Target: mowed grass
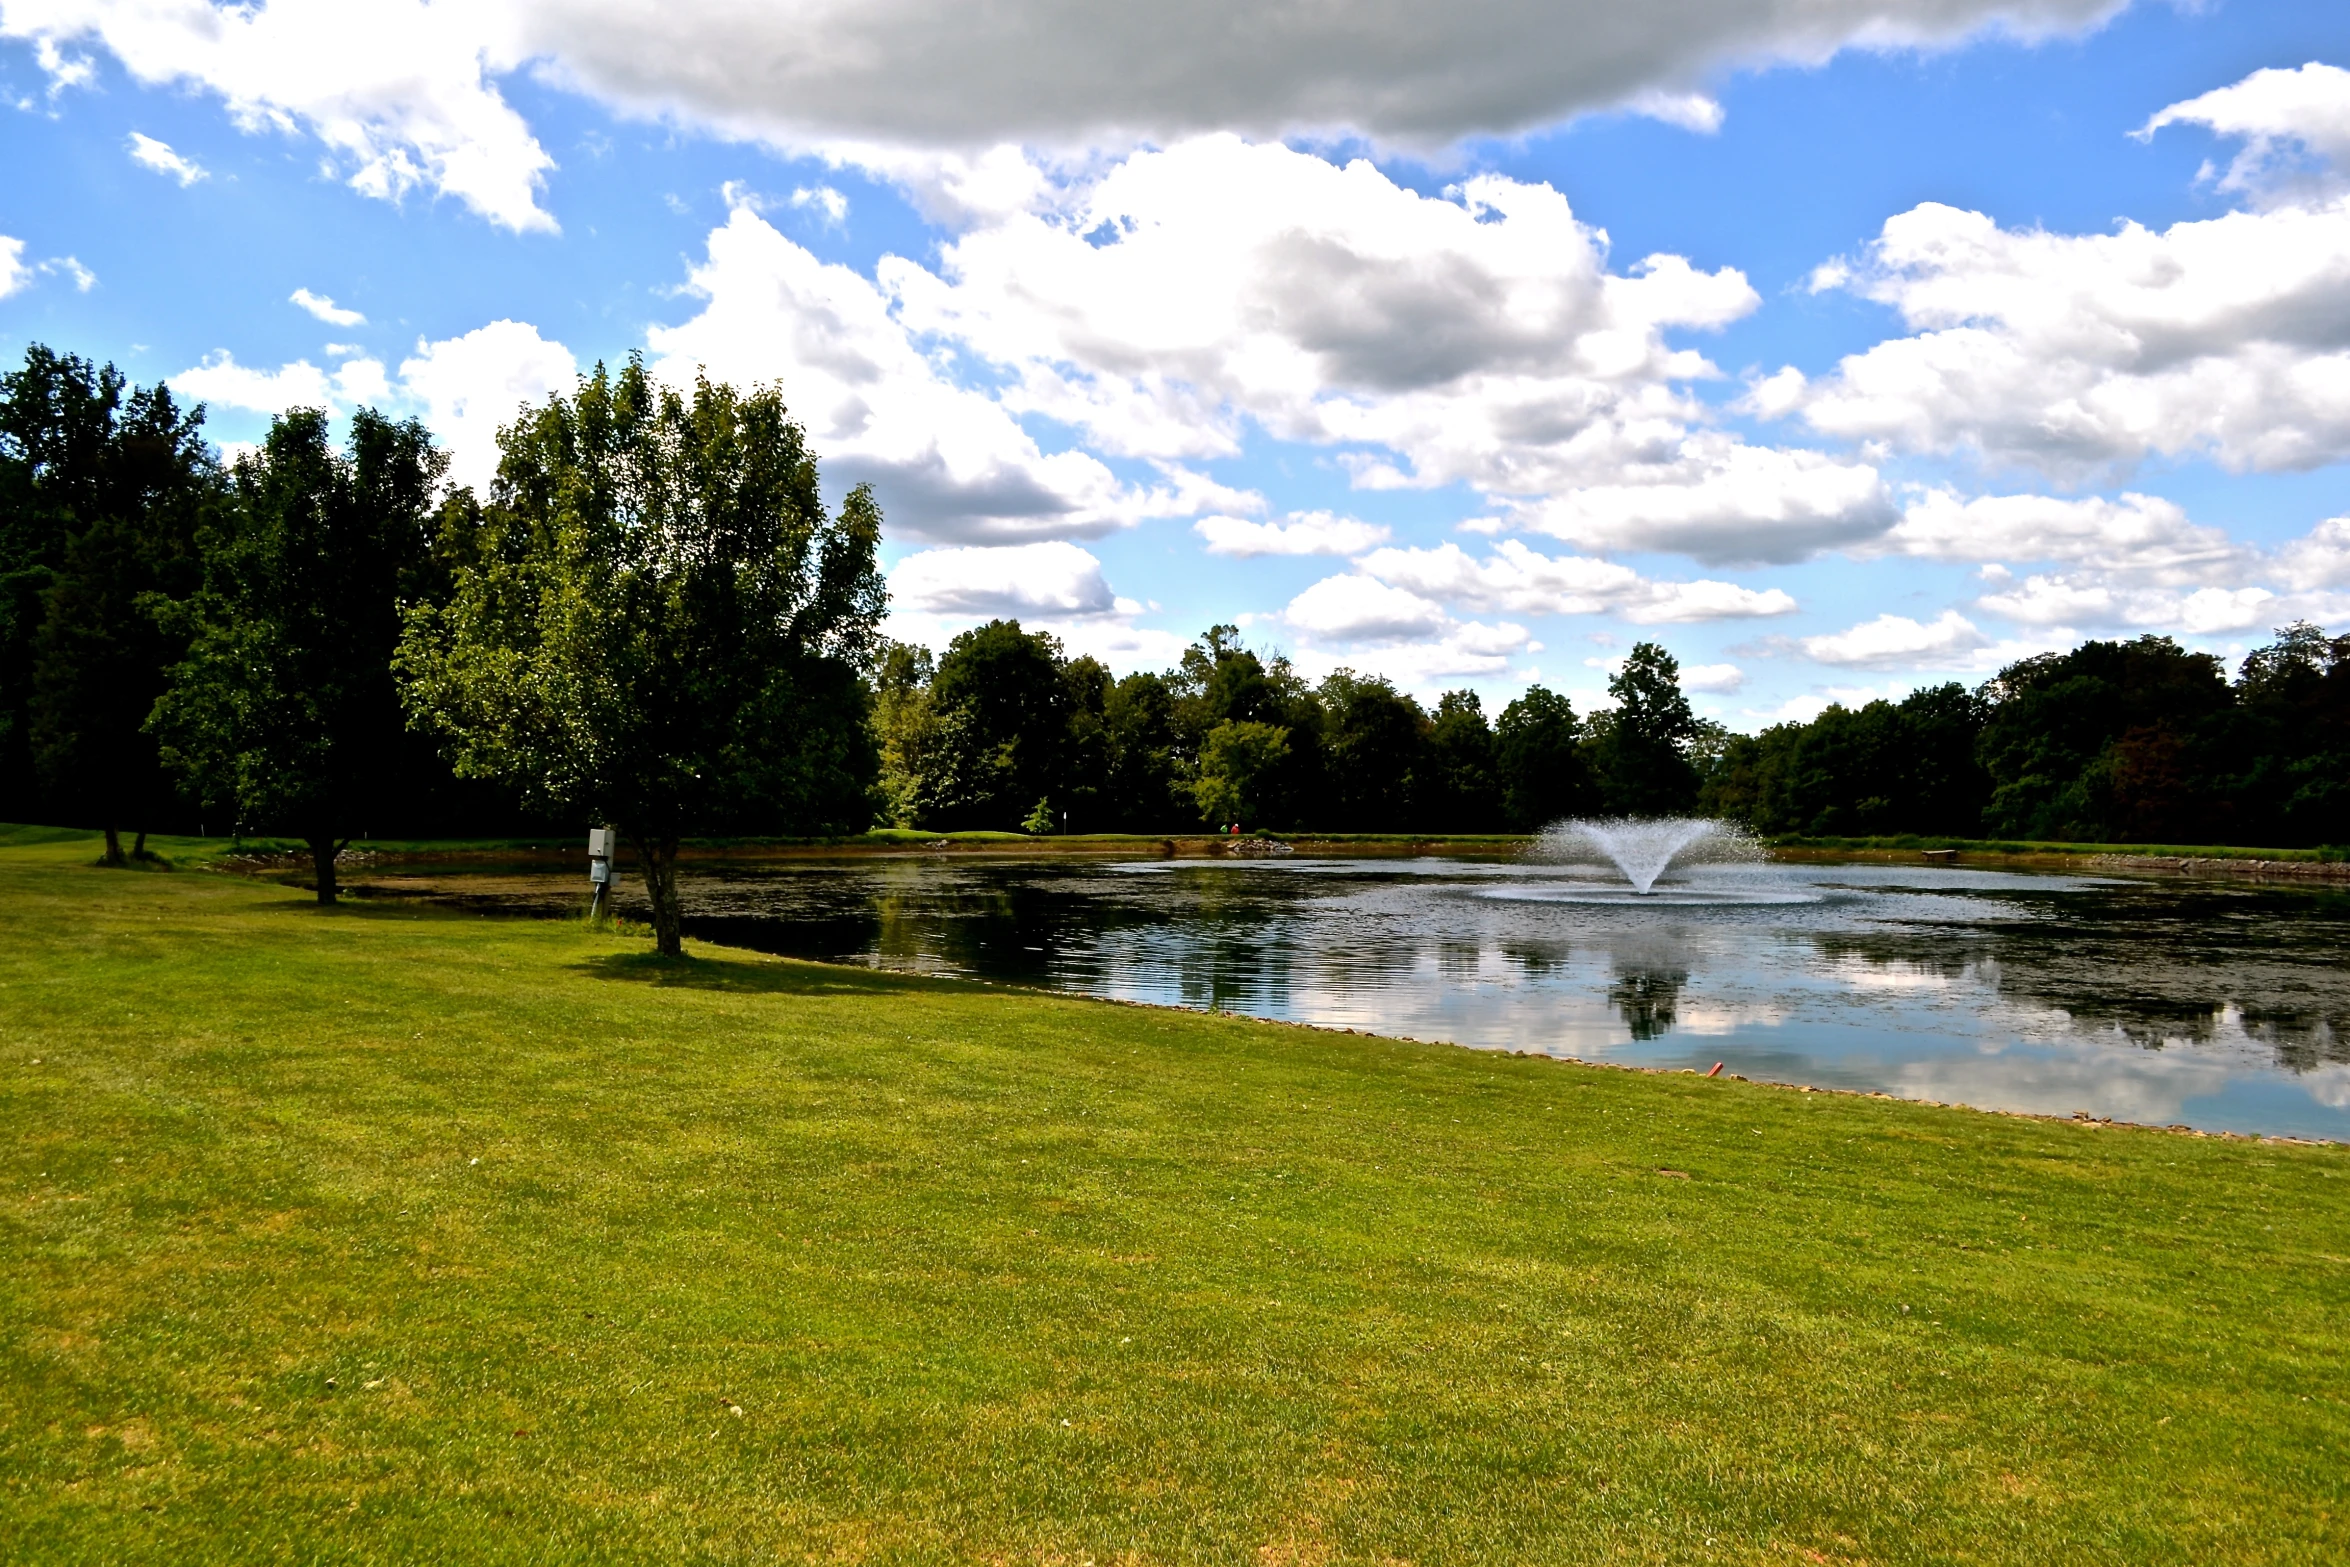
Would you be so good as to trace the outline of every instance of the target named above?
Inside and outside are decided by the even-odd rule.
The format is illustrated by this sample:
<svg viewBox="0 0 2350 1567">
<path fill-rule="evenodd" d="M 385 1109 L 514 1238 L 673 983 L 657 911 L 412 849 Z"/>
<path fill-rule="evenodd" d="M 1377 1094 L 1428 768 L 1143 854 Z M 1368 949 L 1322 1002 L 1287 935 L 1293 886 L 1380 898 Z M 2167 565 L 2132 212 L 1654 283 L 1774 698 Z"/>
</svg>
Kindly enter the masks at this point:
<svg viewBox="0 0 2350 1567">
<path fill-rule="evenodd" d="M 13 1562 L 1234 1562 L 2221 1563 L 2349 1560 L 2350 1151 L 2076 1127 L 1680 1076 L 1658 1077 L 761 959 L 708 949 L 665 969 L 626 937 L 377 907 L 320 911 L 295 891 L 199 871 L 97 870 L 87 840 L 0 848 L 0 1558 Z"/>
</svg>

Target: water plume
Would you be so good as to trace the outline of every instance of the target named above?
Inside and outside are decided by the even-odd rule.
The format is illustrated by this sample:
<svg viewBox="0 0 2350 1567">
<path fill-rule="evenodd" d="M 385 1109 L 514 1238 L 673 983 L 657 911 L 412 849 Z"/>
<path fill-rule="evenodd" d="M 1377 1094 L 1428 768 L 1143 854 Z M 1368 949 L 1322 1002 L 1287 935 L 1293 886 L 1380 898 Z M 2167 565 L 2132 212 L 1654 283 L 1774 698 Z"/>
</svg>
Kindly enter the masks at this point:
<svg viewBox="0 0 2350 1567">
<path fill-rule="evenodd" d="M 1711 863 L 1753 863 L 1763 858 L 1759 842 L 1741 826 L 1724 820 L 1699 818 L 1566 819 L 1545 828 L 1529 851 L 1530 858 L 1557 863 L 1612 864 L 1641 895 L 1649 893 L 1658 879 L 1674 864 Z"/>
</svg>

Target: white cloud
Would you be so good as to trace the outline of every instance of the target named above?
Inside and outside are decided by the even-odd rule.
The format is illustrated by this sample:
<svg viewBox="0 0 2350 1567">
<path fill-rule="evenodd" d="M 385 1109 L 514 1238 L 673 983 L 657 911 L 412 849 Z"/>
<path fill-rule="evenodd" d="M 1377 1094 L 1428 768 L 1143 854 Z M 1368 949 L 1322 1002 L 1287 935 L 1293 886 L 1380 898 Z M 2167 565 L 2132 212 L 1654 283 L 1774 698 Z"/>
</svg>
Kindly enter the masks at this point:
<svg viewBox="0 0 2350 1567">
<path fill-rule="evenodd" d="M 1403 188 L 1366 161 L 1341 167 L 1287 147 L 1214 135 L 1129 157 L 1062 187 L 1022 186 L 1019 207 L 982 217 L 943 251 L 937 272 L 892 256 L 878 274 L 910 329 L 965 348 L 1011 378 L 1004 406 L 1080 429 L 1097 450 L 1161 460 L 1234 454 L 1252 426 L 1281 439 L 1330 447 L 1368 489 L 1469 484 L 1520 524 L 1594 546 L 1678 549 L 1709 559 L 1787 559 L 1882 532 L 1896 512 L 1874 468 L 1814 453 L 1757 449 L 1700 424 L 1706 413 L 1676 384 L 1719 374 L 1703 356 L 1667 342 L 1669 330 L 1719 328 L 1754 309 L 1758 296 L 1734 269 L 1700 273 L 1678 257 L 1650 256 L 1623 273 L 1608 271 L 1604 235 L 1580 223 L 1555 189 L 1486 175 L 1438 199 Z"/>
<path fill-rule="evenodd" d="M 1975 562 L 2067 562 L 2171 585 L 2216 582 L 2242 573 L 2251 564 L 2252 553 L 2221 530 L 2194 524 L 2174 501 L 2142 494 L 2068 499 L 2037 495 L 1985 496 L 1963 501 L 1953 490 L 1936 489 L 1913 501 L 1881 546 L 1885 551 L 1935 559 Z"/>
<path fill-rule="evenodd" d="M 543 403 L 551 394 L 573 390 L 579 373 L 575 358 L 564 345 L 544 338 L 533 325 L 502 319 L 460 336 L 435 342 L 419 342 L 417 352 L 399 366 L 401 396 L 412 406 L 421 405 L 423 417 L 437 439 L 452 453 L 452 481 L 485 489 L 497 472 L 497 428 L 513 421 L 522 406 Z"/>
<path fill-rule="evenodd" d="M 1539 649 L 1524 627 L 1510 622 L 1491 623 L 1457 620 L 1440 603 L 1357 572 L 1320 580 L 1293 598 L 1277 619 L 1302 638 L 1294 660 L 1311 677 L 1342 667 L 1387 675 L 1408 687 L 1425 690 L 1440 679 L 1497 675 L 1506 669 L 1512 655 Z"/>
<path fill-rule="evenodd" d="M 2320 521 L 2308 536 L 2287 545 L 2279 554 L 2279 565 L 2285 581 L 2293 588 L 2303 590 L 2350 587 L 2350 515 Z"/>
<path fill-rule="evenodd" d="M 35 270 L 46 275 L 63 274 L 70 278 L 77 292 L 87 293 L 96 286 L 98 280 L 94 272 L 72 255 L 44 260 Z"/>
<path fill-rule="evenodd" d="M 1720 581 L 1669 582 L 1647 579 L 1626 566 L 1587 557 L 1548 557 L 1515 540 L 1505 540 L 1481 561 L 1451 542 L 1432 548 L 1380 549 L 1359 560 L 1357 572 L 1412 592 L 1479 609 L 1532 615 L 1613 613 L 1640 624 L 1677 623 L 1771 616 L 1795 611 L 1796 601 L 1780 589 L 1755 590 Z"/>
<path fill-rule="evenodd" d="M 166 143 L 134 131 L 129 137 L 128 145 L 133 161 L 146 168 L 174 179 L 184 188 L 209 177 L 208 171 L 180 154 Z"/>
<path fill-rule="evenodd" d="M 297 288 L 289 297 L 291 302 L 321 321 L 333 325 L 346 327 L 364 324 L 366 317 L 359 311 L 339 306 L 329 297 L 317 294 L 306 288 Z"/>
<path fill-rule="evenodd" d="M 2350 196 L 2314 204 L 2232 214 L 2155 231 L 2127 222 L 2112 234 L 2076 236 L 2003 228 L 1981 214 L 1930 203 L 1889 219 L 1847 286 L 1896 308 L 1913 332 L 1844 359 L 1831 375 L 1801 388 L 1779 377 L 1767 383 L 1779 408 L 1799 404 L 1810 425 L 1826 434 L 1933 452 L 1970 451 L 1995 464 L 2025 466 L 2072 480 L 2155 456 L 2205 455 L 2231 469 L 2301 469 L 2350 456 L 2350 352 L 2340 326 L 2350 315 Z"/>
<path fill-rule="evenodd" d="M 1209 553 L 1242 558 L 1258 556 L 1353 555 L 1385 542 L 1392 535 L 1389 528 L 1324 511 L 1292 513 L 1286 522 L 1254 522 L 1224 514 L 1199 519 L 1193 525 Z"/>
<path fill-rule="evenodd" d="M 538 193 L 552 161 L 496 85 L 523 67 L 620 110 L 805 150 L 862 147 L 869 164 L 926 148 L 968 158 L 997 142 L 1121 147 L 1225 128 L 1263 137 L 1356 132 L 1388 145 L 1434 149 L 1471 135 L 1523 131 L 1589 111 L 1623 107 L 1704 132 L 1719 124 L 1720 108 L 1698 85 L 1726 67 L 1823 61 L 1844 48 L 1936 47 L 1994 28 L 2030 37 L 2095 24 L 2123 0 L 1693 0 L 1670 6 L 1624 6 L 1616 0 L 1467 0 L 1451 6 L 1387 7 L 1371 22 L 1358 9 L 1290 0 L 1201 0 L 1178 16 L 1146 6 L 1071 8 L 1066 0 L 1025 0 L 979 7 L 942 0 L 798 0 L 680 6 L 645 0 L 263 0 L 231 7 L 195 0 L 11 0 L 0 13 L 0 36 L 29 40 L 56 93 L 90 79 L 92 45 L 110 52 L 137 81 L 192 86 L 219 95 L 243 127 L 318 136 L 359 191 L 393 200 L 418 187 L 455 196 L 490 221 L 514 230 L 553 230 Z"/>
<path fill-rule="evenodd" d="M 2314 61 L 2295 69 L 2262 69 L 2236 83 L 2169 106 L 2153 115 L 2135 135 L 2145 140 L 2167 125 L 2197 123 L 2220 135 L 2246 141 L 2218 182 L 2218 189 L 2274 200 L 2339 187 L 2343 176 L 2350 173 L 2350 71 Z"/>
<path fill-rule="evenodd" d="M 322 140 L 353 189 L 393 201 L 418 188 L 451 195 L 496 225 L 519 231 L 553 231 L 556 222 L 537 202 L 551 160 L 490 80 L 536 52 L 516 28 L 521 19 L 510 6 L 427 4 L 420 0 L 287 0 L 225 9 L 202 0 L 11 0 L 0 15 L 0 36 L 33 40 L 55 86 L 87 73 L 87 57 L 66 55 L 64 44 L 97 44 L 143 84 L 192 86 L 220 95 L 241 129 L 288 134 L 304 130 Z"/>
<path fill-rule="evenodd" d="M 1723 694 L 1732 693 L 1742 688 L 1746 679 L 1745 672 L 1733 663 L 1690 665 L 1681 669 L 1681 682 L 1684 688 L 1693 692 Z"/>
<path fill-rule="evenodd" d="M 1888 613 L 1842 632 L 1801 638 L 1802 652 L 1818 662 L 1853 668 L 1892 668 L 1946 666 L 1987 645 L 1990 640 L 1956 610 L 1946 610 L 1937 620 L 1927 623 Z"/>
<path fill-rule="evenodd" d="M 1052 631 L 1072 653 L 1099 657 L 1115 671 L 1165 667 L 1180 658 L 1184 637 L 1136 624 L 1146 607 L 1112 592 L 1096 556 L 1066 541 L 1044 541 L 1020 545 L 932 549 L 908 555 L 890 572 L 891 616 L 885 631 L 894 638 L 937 648 L 966 627 L 994 618 L 1018 619 L 1026 629 Z"/>
<path fill-rule="evenodd" d="M 1060 540 L 1013 546 L 932 549 L 906 556 L 889 574 L 892 602 L 908 611 L 951 617 L 1059 619 L 1114 613 L 1121 606 L 1104 578 L 1098 558 L 1076 545 Z"/>
<path fill-rule="evenodd" d="M 981 7 L 931 0 L 875 5 L 844 0 L 682 7 L 606 2 L 589 9 L 575 3 L 516 4 L 527 37 L 567 79 L 640 112 L 691 119 L 794 144 L 845 138 L 895 145 L 967 146 L 1009 139 L 1054 143 L 1172 137 L 1224 127 L 1259 134 L 1350 130 L 1404 145 L 1443 145 L 1469 134 L 1520 131 L 1585 111 L 1621 106 L 1704 130 L 1719 116 L 1695 86 L 1723 67 L 1779 61 L 1818 63 L 1845 47 L 1946 46 L 1991 25 L 2027 35 L 2081 27 L 2109 14 L 2117 0 L 1708 0 L 1670 6 L 1626 6 L 1611 0 L 1464 0 L 1449 6 L 1344 7 L 1280 0 L 1198 0 L 1175 14 L 1148 7 L 1072 7 L 1063 0 L 1021 0 Z"/>
<path fill-rule="evenodd" d="M 1979 608 L 2028 626 L 2069 629 L 2083 627 L 2138 627 L 2198 635 L 2244 630 L 2270 618 L 2266 609 L 2278 596 L 2264 587 L 2207 587 L 2188 592 L 2129 588 L 2101 575 L 2087 574 L 2030 575 L 2019 586 L 1978 599 Z"/>
<path fill-rule="evenodd" d="M 271 371 L 243 365 L 224 349 L 171 379 L 176 390 L 210 403 L 273 415 L 295 407 L 315 407 L 341 417 L 362 406 L 420 415 L 452 458 L 452 480 L 483 488 L 494 475 L 497 461 L 496 432 L 521 406 L 574 386 L 577 366 L 567 348 L 543 338 L 531 325 L 501 319 L 449 340 L 419 341 L 416 353 L 401 363 L 396 381 L 378 359 L 355 353 L 330 371 L 300 359 Z"/>
<path fill-rule="evenodd" d="M 0 298 L 4 298 L 28 286 L 33 273 L 23 260 L 25 244 L 21 239 L 0 235 Z"/>
<path fill-rule="evenodd" d="M 838 227 L 845 223 L 849 203 L 843 193 L 830 186 L 794 189 L 789 203 L 794 210 L 814 211 L 827 226 Z"/>
<path fill-rule="evenodd" d="M 207 356 L 199 365 L 171 378 L 175 390 L 205 402 L 273 414 L 297 407 L 320 408 L 339 415 L 362 405 L 381 405 L 391 399 L 392 389 L 383 365 L 375 359 L 356 356 L 330 372 L 301 359 L 271 371 L 239 364 L 227 350 Z"/>
<path fill-rule="evenodd" d="M 946 542 L 1002 542 L 1101 535 L 1148 517 L 1254 507 L 1254 499 L 1172 466 L 1161 466 L 1161 483 L 1144 490 L 1122 483 L 1102 461 L 1083 450 L 1045 453 L 1005 407 L 985 392 L 964 387 L 919 347 L 876 284 L 847 267 L 821 262 L 745 206 L 736 206 L 727 223 L 709 234 L 706 261 L 692 269 L 689 291 L 705 301 L 701 312 L 682 324 L 648 332 L 656 372 L 673 381 L 689 381 L 698 366 L 739 384 L 779 381 L 834 478 L 875 483 L 896 534 Z"/>
</svg>

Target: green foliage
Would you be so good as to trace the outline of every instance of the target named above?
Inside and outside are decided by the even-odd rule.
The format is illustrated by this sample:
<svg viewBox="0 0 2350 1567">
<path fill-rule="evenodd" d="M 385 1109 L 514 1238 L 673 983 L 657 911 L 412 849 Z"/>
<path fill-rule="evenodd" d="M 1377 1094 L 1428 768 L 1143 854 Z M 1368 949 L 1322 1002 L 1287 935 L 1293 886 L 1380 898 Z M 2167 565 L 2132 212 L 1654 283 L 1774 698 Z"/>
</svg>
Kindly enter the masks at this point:
<svg viewBox="0 0 2350 1567">
<path fill-rule="evenodd" d="M 29 764 L 6 791 L 16 809 L 40 799 L 53 819 L 96 823 L 105 829 L 110 863 L 123 860 L 116 829 L 128 823 L 144 831 L 171 805 L 172 792 L 145 724 L 170 669 L 185 653 L 185 638 L 159 620 L 156 600 L 185 598 L 197 585 L 197 534 L 206 509 L 218 500 L 220 473 L 201 437 L 202 410 L 182 411 L 165 386 L 125 391 L 118 372 L 34 346 L 23 369 L 0 379 L 0 754 Z"/>
<path fill-rule="evenodd" d="M 1053 833 L 1059 821 L 1049 799 L 1041 796 L 1022 823 L 1022 830 L 1030 836 L 1043 836 Z"/>
<path fill-rule="evenodd" d="M 1288 752 L 1288 731 L 1276 725 L 1250 721 L 1226 720 L 1210 731 L 1203 746 L 1192 792 L 1201 819 L 1212 826 L 1257 824 L 1261 818 L 1261 802 L 1267 790 L 1273 786 Z"/>
<path fill-rule="evenodd" d="M 488 504 L 455 503 L 445 512 L 440 547 L 453 579 L 446 606 L 418 606 L 399 653 L 405 698 L 416 721 L 447 739 L 461 775 L 512 780 L 544 806 L 615 823 L 641 850 L 664 951 L 678 950 L 673 856 L 682 835 L 752 829 L 812 835 L 860 831 L 870 823 L 879 764 L 861 669 L 886 604 L 875 553 L 882 517 L 868 488 L 854 488 L 829 515 L 819 493 L 816 461 L 773 387 L 744 393 L 701 379 L 689 399 L 653 383 L 635 357 L 617 376 L 599 369 L 501 432 L 502 465 Z"/>
<path fill-rule="evenodd" d="M 1622 668 L 1609 679 L 1609 692 L 1617 704 L 1589 722 L 1586 743 L 1601 809 L 1612 815 L 1661 816 L 1684 813 L 1696 805 L 1699 777 L 1690 753 L 1704 733 L 1678 682 L 1678 662 L 1657 643 L 1636 643 Z"/>
<path fill-rule="evenodd" d="M 928 693 L 934 732 L 916 792 L 918 817 L 923 825 L 942 829 L 1011 828 L 1021 823 L 1029 803 L 1061 784 L 1071 704 L 1060 645 L 1050 634 L 1025 632 L 1016 621 L 995 620 L 955 636 L 940 659 Z"/>
<path fill-rule="evenodd" d="M 336 450 L 323 411 L 296 410 L 277 418 L 260 448 L 237 461 L 229 503 L 206 535 L 202 585 L 172 616 L 190 640 L 152 719 L 164 759 L 199 797 L 231 806 L 240 829 L 283 830 L 311 844 L 322 903 L 336 898 L 333 864 L 338 841 L 356 834 L 404 772 L 405 727 L 390 667 L 405 604 L 430 597 L 440 588 L 426 531 L 445 460 L 421 425 L 362 410 L 353 416 L 347 446 Z"/>
<path fill-rule="evenodd" d="M 1891 833 L 1965 834 L 1978 830 L 1989 780 L 1974 751 L 1988 710 L 1983 698 L 1954 683 L 1914 692 L 1897 704 L 1879 699 L 1855 710 L 1833 704 L 1811 723 L 1774 725 L 1757 736 L 1729 736 L 1707 769 L 1699 808 L 1738 820 L 1762 832 L 1823 835 Z"/>
<path fill-rule="evenodd" d="M 1584 729 L 1570 701 L 1537 683 L 1505 707 L 1495 731 L 1495 765 L 1501 789 L 1504 821 L 1512 831 L 1535 832 L 1552 822 L 1596 810 L 1596 794 L 1584 745 Z"/>
</svg>

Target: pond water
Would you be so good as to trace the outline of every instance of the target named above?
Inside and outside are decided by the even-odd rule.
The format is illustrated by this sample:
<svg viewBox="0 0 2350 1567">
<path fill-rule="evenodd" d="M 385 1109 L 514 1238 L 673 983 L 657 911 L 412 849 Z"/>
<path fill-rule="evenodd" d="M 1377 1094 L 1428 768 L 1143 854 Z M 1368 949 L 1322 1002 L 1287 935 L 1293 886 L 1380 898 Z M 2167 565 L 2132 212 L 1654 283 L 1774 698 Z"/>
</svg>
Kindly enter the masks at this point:
<svg viewBox="0 0 2350 1567">
<path fill-rule="evenodd" d="M 1002 859 L 938 855 L 686 867 L 688 933 L 769 952 L 1339 1026 L 1428 1040 L 1658 1067 L 1712 1067 L 1756 1078 L 2008 1109 L 2350 1140 L 2350 893 L 2296 885 L 1858 863 L 1770 863 L 1670 871 L 1646 897 L 1598 868 L 1470 859 Z M 412 890 L 515 907 L 576 908 L 582 880 L 567 876 L 420 880 Z"/>
</svg>

